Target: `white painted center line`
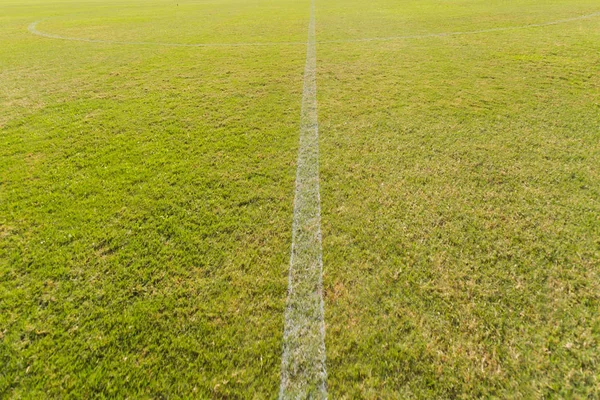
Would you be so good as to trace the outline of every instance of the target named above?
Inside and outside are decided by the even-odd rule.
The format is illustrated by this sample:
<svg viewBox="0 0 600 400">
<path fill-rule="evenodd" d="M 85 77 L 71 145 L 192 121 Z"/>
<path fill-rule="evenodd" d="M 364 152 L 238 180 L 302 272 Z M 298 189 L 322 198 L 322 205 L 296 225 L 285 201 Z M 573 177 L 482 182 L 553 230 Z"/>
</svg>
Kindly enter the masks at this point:
<svg viewBox="0 0 600 400">
<path fill-rule="evenodd" d="M 322 272 L 323 268 L 322 255 L 319 177 L 318 119 L 316 93 L 316 45 L 315 22 L 315 0 L 312 0 L 308 36 L 301 118 L 301 126 L 297 168 L 293 224 L 293 236 L 289 275 L 288 299 L 286 308 L 280 393 L 280 399 L 327 399 L 324 311 L 322 292 Z"/>
</svg>

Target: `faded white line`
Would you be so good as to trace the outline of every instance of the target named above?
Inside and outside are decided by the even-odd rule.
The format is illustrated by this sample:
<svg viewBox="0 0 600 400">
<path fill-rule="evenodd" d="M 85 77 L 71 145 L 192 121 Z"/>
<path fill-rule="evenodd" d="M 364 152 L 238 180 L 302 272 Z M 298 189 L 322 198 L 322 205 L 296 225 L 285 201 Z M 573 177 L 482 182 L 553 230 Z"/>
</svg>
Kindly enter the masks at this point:
<svg viewBox="0 0 600 400">
<path fill-rule="evenodd" d="M 38 24 L 45 20 L 39 20 L 28 25 L 28 31 L 33 34 L 39 36 L 52 39 L 92 43 L 122 45 L 162 46 L 171 47 L 235 47 L 258 46 L 276 46 L 305 45 L 305 42 L 294 42 L 296 41 L 282 42 L 224 43 L 188 43 L 153 42 L 141 41 L 118 41 L 71 37 L 41 31 L 37 28 Z M 593 13 L 576 17 L 541 23 L 468 31 L 449 32 L 414 35 L 380 37 L 351 39 L 329 40 L 315 42 L 324 44 L 347 43 L 372 42 L 417 39 L 437 38 L 457 36 L 490 33 L 535 28 L 545 27 L 588 19 L 600 16 L 600 12 Z"/>
<path fill-rule="evenodd" d="M 70 41 L 76 41 L 90 43 L 122 45 L 160 46 L 173 47 L 235 47 L 258 46 L 296 45 L 305 45 L 305 42 L 259 42 L 237 43 L 181 43 L 159 42 L 135 41 L 118 41 L 72 37 L 71 37 L 40 31 L 37 27 L 39 23 L 43 22 L 45 20 L 39 20 L 32 23 L 28 26 L 28 31 L 35 35 L 47 38 Z"/>
<path fill-rule="evenodd" d="M 419 39 L 435 38 L 479 34 L 500 32 L 533 28 L 545 27 L 588 19 L 595 17 L 600 16 L 600 12 L 589 14 L 571 18 L 541 23 L 531 24 L 516 26 L 493 28 L 469 31 L 462 31 L 439 33 L 400 36 L 378 37 L 370 38 L 348 39 L 321 41 L 318 43 L 340 43 L 363 42 L 390 41 L 398 40 Z"/>
<path fill-rule="evenodd" d="M 293 236 L 289 272 L 288 295 L 285 319 L 280 395 L 280 399 L 327 399 L 324 310 L 322 280 L 323 261 L 322 257 L 319 175 L 318 117 L 316 93 L 316 45 L 315 22 L 315 0 L 311 4 L 302 105 L 293 220 Z"/>
</svg>

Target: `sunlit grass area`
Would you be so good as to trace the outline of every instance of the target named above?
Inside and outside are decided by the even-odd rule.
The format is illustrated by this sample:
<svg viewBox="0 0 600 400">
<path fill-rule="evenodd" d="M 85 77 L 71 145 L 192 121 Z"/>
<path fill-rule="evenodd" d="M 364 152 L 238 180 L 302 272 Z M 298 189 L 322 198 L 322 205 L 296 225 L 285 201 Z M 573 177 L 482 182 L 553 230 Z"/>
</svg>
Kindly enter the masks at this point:
<svg viewBox="0 0 600 400">
<path fill-rule="evenodd" d="M 9 1 L 0 6 L 0 379 L 0 398 L 274 398 L 278 397 L 303 79 L 310 0 L 138 1 Z M 447 1 L 435 0 L 316 0 L 317 64 L 328 389 L 330 398 L 594 398 L 600 396 L 600 59 L 600 15 L 600 5 L 590 0 Z M 33 35 L 27 27 L 38 20 L 37 29 L 56 38 Z M 396 39 L 459 32 L 464 35 Z"/>
<path fill-rule="evenodd" d="M 600 19 L 591 19 L 543 28 L 419 40 L 320 45 L 319 54 L 322 184 L 327 336 L 330 393 L 333 398 L 490 398 L 593 397 L 598 395 L 600 259 L 600 144 L 600 53 Z M 323 36 L 340 37 L 359 25 L 363 36 L 389 35 L 390 20 L 430 21 L 427 32 L 479 30 L 493 17 L 500 27 L 528 22 L 533 14 L 537 23 L 595 11 L 590 2 L 449 2 L 379 2 L 377 6 L 331 2 L 323 5 L 318 15 Z M 345 26 L 335 30 L 325 22 L 343 20 Z"/>
<path fill-rule="evenodd" d="M 20 4 L 2 19 L 1 76 L 0 239 L 0 397 L 90 397 L 100 394 L 110 397 L 176 397 L 247 396 L 270 397 L 278 388 L 291 223 L 304 47 L 195 49 L 115 46 L 53 40 L 30 35 L 25 28 L 33 20 L 56 14 L 62 19 L 76 8 L 79 15 L 94 16 L 112 37 L 119 37 L 121 27 L 108 18 L 110 7 L 104 3 L 73 2 L 46 5 Z M 154 2 L 148 5 L 125 3 L 132 16 L 137 8 L 143 16 L 157 8 L 178 7 L 170 2 Z M 262 20 L 248 19 L 281 30 L 281 36 L 293 34 L 284 23 L 263 12 Z M 158 35 L 168 18 L 154 20 L 149 36 Z M 77 35 L 74 24 L 64 23 L 67 35 Z M 293 16 L 295 4 L 277 3 Z M 199 12 L 186 21 L 190 27 L 198 23 Z M 298 7 L 301 26 L 307 7 Z M 226 12 L 216 3 L 211 12 Z M 256 8 L 268 6 L 258 1 Z"/>
</svg>

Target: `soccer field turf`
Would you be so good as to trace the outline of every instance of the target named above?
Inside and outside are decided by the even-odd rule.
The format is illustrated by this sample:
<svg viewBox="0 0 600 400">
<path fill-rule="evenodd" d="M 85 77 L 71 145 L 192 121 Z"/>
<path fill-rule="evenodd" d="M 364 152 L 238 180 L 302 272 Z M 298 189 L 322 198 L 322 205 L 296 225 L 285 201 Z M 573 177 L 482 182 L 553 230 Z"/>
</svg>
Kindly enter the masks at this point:
<svg viewBox="0 0 600 400">
<path fill-rule="evenodd" d="M 279 396 L 302 103 L 311 0 L 192 1 L 2 0 L 0 12 L 0 398 L 274 398 Z M 315 0 L 317 85 L 327 391 L 330 398 L 600 398 L 600 2 L 588 0 L 372 0 Z"/>
</svg>

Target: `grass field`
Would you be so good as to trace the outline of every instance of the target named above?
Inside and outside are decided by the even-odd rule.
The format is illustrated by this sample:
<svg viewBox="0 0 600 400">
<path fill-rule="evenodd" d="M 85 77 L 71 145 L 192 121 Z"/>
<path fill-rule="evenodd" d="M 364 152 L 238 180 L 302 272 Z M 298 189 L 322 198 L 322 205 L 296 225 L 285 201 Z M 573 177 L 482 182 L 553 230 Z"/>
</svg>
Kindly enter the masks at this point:
<svg viewBox="0 0 600 400">
<path fill-rule="evenodd" d="M 276 398 L 279 392 L 303 79 L 311 0 L 167 0 L 77 1 L 3 0 L 0 6 L 0 380 L 0 398 Z M 589 0 L 372 0 L 316 0 L 317 80 L 320 140 L 321 194 L 328 391 L 331 398 L 598 398 L 600 391 L 600 14 L 600 3 Z M 36 36 L 27 29 L 37 20 L 36 30 L 56 38 Z"/>
</svg>

